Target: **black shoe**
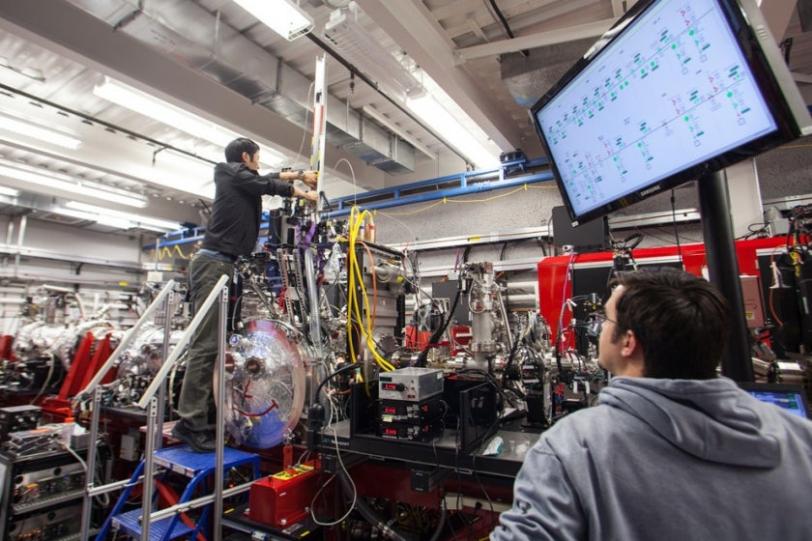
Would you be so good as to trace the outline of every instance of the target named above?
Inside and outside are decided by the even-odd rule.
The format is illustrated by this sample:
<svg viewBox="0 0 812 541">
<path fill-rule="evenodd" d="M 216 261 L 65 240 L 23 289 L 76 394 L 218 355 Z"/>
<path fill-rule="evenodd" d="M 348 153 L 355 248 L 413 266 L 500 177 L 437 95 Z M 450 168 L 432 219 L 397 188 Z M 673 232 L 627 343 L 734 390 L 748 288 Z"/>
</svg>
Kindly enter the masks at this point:
<svg viewBox="0 0 812 541">
<path fill-rule="evenodd" d="M 215 451 L 216 447 L 216 441 L 213 434 L 207 431 L 203 432 L 195 432 L 190 430 L 179 420 L 172 429 L 172 436 L 189 445 L 192 450 L 199 453 L 206 453 Z"/>
</svg>

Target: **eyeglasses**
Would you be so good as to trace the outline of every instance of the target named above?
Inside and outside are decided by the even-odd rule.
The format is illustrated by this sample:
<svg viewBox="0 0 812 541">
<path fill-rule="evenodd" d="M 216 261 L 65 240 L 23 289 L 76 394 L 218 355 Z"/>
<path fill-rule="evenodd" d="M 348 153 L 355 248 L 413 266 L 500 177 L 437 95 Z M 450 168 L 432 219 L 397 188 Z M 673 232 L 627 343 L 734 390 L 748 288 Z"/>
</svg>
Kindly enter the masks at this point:
<svg viewBox="0 0 812 541">
<path fill-rule="evenodd" d="M 604 308 L 599 310 L 595 311 L 590 314 L 590 318 L 591 318 L 601 324 L 606 321 L 617 324 L 617 322 L 607 316 Z"/>
<path fill-rule="evenodd" d="M 587 332 L 589 337 L 596 341 L 600 336 L 604 322 L 608 321 L 617 324 L 617 322 L 612 319 L 607 317 L 605 310 L 601 309 L 593 312 L 589 314 L 589 322 L 587 326 Z"/>
</svg>

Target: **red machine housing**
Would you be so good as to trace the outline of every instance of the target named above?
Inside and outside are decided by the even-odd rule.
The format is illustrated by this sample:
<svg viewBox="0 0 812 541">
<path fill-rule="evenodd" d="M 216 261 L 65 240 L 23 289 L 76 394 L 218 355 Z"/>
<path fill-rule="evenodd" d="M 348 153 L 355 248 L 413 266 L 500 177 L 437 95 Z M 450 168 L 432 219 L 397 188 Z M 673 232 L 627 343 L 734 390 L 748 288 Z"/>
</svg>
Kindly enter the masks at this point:
<svg viewBox="0 0 812 541">
<path fill-rule="evenodd" d="M 41 404 L 45 415 L 51 422 L 73 422 L 73 409 L 71 405 L 71 398 L 75 397 L 86 386 L 112 353 L 111 334 L 109 333 L 103 338 L 97 340 L 91 332 L 87 332 L 85 336 L 81 341 L 74 355 L 70 367 L 57 395 L 46 397 Z M 108 383 L 116 377 L 112 370 L 103 378 L 102 383 Z"/>
<path fill-rule="evenodd" d="M 318 488 L 319 470 L 317 461 L 309 461 L 299 465 L 295 465 L 258 481 L 251 486 L 249 496 L 249 509 L 248 516 L 250 520 L 278 528 L 285 528 L 304 519 L 307 515 L 314 495 Z"/>
<path fill-rule="evenodd" d="M 549 257 L 542 259 L 537 266 L 538 276 L 539 306 L 544 317 L 550 326 L 552 335 L 556 336 L 560 311 L 564 300 L 572 296 L 572 279 L 568 277 L 569 267 L 575 268 L 603 263 L 611 265 L 614 255 L 611 251 Z M 682 245 L 680 249 L 675 246 L 636 249 L 631 252 L 637 263 L 676 261 L 681 257 L 685 271 L 701 277 L 707 264 L 704 243 Z M 772 238 L 735 241 L 740 276 L 759 276 L 758 259 L 759 252 L 773 252 L 777 254 L 783 252 L 788 241 L 786 236 Z M 563 321 L 564 329 L 569 325 L 571 318 L 570 313 L 565 313 Z"/>
</svg>

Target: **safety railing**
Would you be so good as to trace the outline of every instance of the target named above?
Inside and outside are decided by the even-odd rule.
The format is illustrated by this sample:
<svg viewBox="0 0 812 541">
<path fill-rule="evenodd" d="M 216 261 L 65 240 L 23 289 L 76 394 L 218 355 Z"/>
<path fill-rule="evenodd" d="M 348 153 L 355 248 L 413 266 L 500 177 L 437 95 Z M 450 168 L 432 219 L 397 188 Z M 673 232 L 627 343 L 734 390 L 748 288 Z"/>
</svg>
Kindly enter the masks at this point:
<svg viewBox="0 0 812 541">
<path fill-rule="evenodd" d="M 171 304 L 174 282 L 170 281 L 162 290 L 131 330 L 126 333 L 121 343 L 99 372 L 82 392 L 84 396 L 93 393 L 90 442 L 87 464 L 89 473 L 95 471 L 101 400 L 101 389 L 98 384 L 120 355 L 130 344 L 140 328 L 156 311 L 160 302 L 165 301 L 166 314 L 164 332 L 163 355 L 164 361 L 140 400 L 136 405 L 147 412 L 147 423 L 142 496 L 141 539 L 146 541 L 150 540 L 150 526 L 152 522 L 214 502 L 213 525 L 214 541 L 222 541 L 221 525 L 224 498 L 248 490 L 250 482 L 223 492 L 225 432 L 223 407 L 217 407 L 216 436 L 215 489 L 214 494 L 152 513 L 152 498 L 154 490 L 154 452 L 161 446 L 164 418 L 164 409 L 167 377 L 211 309 L 219 301 L 217 377 L 217 397 L 225 397 L 225 366 L 226 322 L 228 303 L 228 275 L 222 275 L 170 353 L 171 313 Z M 88 475 L 83 503 L 81 527 L 81 540 L 87 541 L 90 529 L 90 516 L 93 497 L 118 490 L 127 486 L 128 480 L 114 482 L 98 487 L 94 485 L 94 476 Z"/>
</svg>

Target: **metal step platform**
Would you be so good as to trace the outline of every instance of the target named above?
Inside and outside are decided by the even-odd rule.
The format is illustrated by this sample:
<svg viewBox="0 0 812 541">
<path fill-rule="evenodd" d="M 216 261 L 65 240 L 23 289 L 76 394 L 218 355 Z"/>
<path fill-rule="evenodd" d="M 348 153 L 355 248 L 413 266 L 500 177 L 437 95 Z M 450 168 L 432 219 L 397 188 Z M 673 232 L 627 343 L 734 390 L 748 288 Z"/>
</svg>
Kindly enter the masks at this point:
<svg viewBox="0 0 812 541">
<path fill-rule="evenodd" d="M 150 527 L 149 535 L 150 541 L 172 540 L 184 537 L 194 532 L 194 529 L 187 526 L 181 521 L 174 521 L 177 523 L 173 526 L 174 517 L 171 517 L 153 522 Z M 140 539 L 142 530 L 140 518 L 143 511 L 139 508 L 113 517 L 112 522 L 112 528 L 122 534 L 126 534 L 136 539 Z M 167 533 L 171 527 L 173 529 L 167 537 Z"/>
<path fill-rule="evenodd" d="M 184 476 L 190 479 L 176 503 L 185 503 L 197 497 L 198 488 L 206 486 L 206 480 L 215 480 L 216 452 L 200 453 L 194 452 L 187 444 L 161 448 L 153 453 L 153 462 L 159 472 L 159 477 L 170 472 Z M 120 513 L 143 472 L 145 464 L 143 459 L 133 472 L 130 482 L 122 492 L 108 517 L 100 530 L 100 535 L 103 539 L 111 530 L 139 539 L 142 531 L 140 518 L 142 514 L 142 508 Z M 152 522 L 149 529 L 149 537 L 151 541 L 168 541 L 180 538 L 194 539 L 197 533 L 206 531 L 211 509 L 210 505 L 203 508 L 194 528 L 186 525 L 177 515 Z M 241 466 L 250 467 L 253 479 L 260 478 L 260 459 L 258 455 L 228 447 L 224 447 L 224 473 Z"/>
<path fill-rule="evenodd" d="M 154 465 L 185 476 L 191 478 L 207 470 L 214 471 L 216 457 L 214 452 L 204 453 L 194 452 L 188 445 L 166 447 L 154 452 Z M 258 455 L 231 448 L 225 446 L 224 453 L 224 467 L 226 471 L 232 468 L 254 463 L 258 464 L 259 460 Z"/>
</svg>

